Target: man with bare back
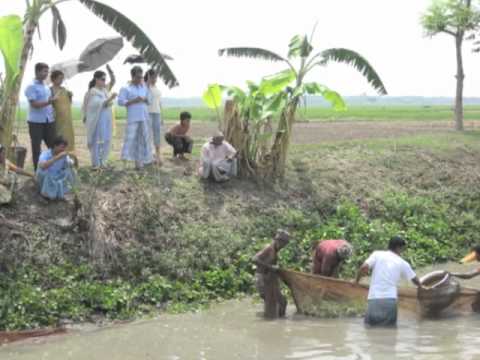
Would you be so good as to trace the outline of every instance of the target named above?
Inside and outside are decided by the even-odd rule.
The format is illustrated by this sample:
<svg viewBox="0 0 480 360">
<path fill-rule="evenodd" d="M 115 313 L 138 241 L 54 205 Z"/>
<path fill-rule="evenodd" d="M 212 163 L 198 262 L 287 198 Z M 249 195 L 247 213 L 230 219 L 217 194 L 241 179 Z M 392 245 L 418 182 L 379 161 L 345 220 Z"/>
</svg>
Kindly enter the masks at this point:
<svg viewBox="0 0 480 360">
<path fill-rule="evenodd" d="M 270 318 L 276 318 L 285 316 L 287 301 L 281 292 L 276 271 L 278 270 L 277 261 L 279 251 L 288 244 L 290 237 L 289 233 L 284 230 L 278 230 L 272 242 L 262 250 L 255 255 L 252 260 L 257 267 L 255 276 L 257 289 L 264 302 L 265 317 Z"/>
</svg>

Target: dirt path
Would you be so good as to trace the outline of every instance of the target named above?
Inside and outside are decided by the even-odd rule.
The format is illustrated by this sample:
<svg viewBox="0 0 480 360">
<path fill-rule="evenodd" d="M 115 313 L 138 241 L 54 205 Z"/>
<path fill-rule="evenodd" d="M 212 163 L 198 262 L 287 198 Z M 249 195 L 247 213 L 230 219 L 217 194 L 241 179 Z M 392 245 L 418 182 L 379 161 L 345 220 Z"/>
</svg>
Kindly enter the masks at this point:
<svg viewBox="0 0 480 360">
<path fill-rule="evenodd" d="M 415 135 L 426 134 L 446 133 L 454 131 L 452 122 L 442 121 L 427 122 L 423 121 L 399 121 L 377 122 L 341 121 L 343 122 L 313 122 L 296 124 L 294 128 L 293 141 L 294 144 L 313 144 L 342 141 L 387 138 L 396 138 Z M 197 141 L 197 146 L 212 134 L 213 134 L 216 128 L 216 124 L 201 122 L 192 124 L 192 135 Z M 76 127 L 76 144 L 77 152 L 81 160 L 87 160 L 89 155 L 86 144 L 85 128 L 81 125 Z M 114 158 L 119 158 L 123 136 L 123 125 L 119 125 L 114 139 L 114 143 L 112 151 Z M 20 143 L 28 147 L 28 153 L 31 154 L 28 133 L 26 128 L 22 128 L 19 132 Z M 466 121 L 464 127 L 468 130 L 480 128 L 480 121 Z M 163 143 L 163 148 L 162 152 L 169 153 L 170 151 Z M 168 123 L 164 128 L 169 128 L 172 124 Z"/>
<path fill-rule="evenodd" d="M 299 123 L 295 125 L 293 135 L 293 144 L 315 144 L 329 142 L 369 139 L 388 138 L 395 138 L 407 136 L 423 134 L 444 133 L 453 131 L 453 123 L 444 121 L 425 122 L 425 121 L 395 121 L 382 122 L 370 121 L 366 122 L 352 121 L 344 121 L 340 122 L 319 122 Z M 192 133 L 196 136 L 206 137 L 214 131 L 215 125 L 194 124 Z M 464 123 L 467 130 L 480 128 L 480 121 L 475 122 L 469 121 Z"/>
</svg>

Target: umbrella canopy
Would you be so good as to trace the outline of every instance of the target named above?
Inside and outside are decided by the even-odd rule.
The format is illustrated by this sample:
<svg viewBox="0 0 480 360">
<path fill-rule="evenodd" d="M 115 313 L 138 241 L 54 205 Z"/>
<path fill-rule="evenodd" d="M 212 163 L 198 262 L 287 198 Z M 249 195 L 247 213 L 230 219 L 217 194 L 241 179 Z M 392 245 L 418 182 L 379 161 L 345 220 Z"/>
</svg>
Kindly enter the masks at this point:
<svg viewBox="0 0 480 360">
<path fill-rule="evenodd" d="M 88 67 L 85 63 L 79 60 L 70 60 L 64 62 L 58 63 L 51 66 L 51 71 L 53 71 L 58 70 L 63 72 L 65 79 L 67 79 L 71 78 L 81 72 L 85 71 Z"/>
<path fill-rule="evenodd" d="M 117 54 L 123 47 L 123 37 L 115 37 L 113 38 L 101 38 L 96 40 L 87 46 L 80 56 L 79 60 L 83 62 L 87 67 L 85 71 L 92 71 L 104 65 L 114 58 Z"/>
</svg>

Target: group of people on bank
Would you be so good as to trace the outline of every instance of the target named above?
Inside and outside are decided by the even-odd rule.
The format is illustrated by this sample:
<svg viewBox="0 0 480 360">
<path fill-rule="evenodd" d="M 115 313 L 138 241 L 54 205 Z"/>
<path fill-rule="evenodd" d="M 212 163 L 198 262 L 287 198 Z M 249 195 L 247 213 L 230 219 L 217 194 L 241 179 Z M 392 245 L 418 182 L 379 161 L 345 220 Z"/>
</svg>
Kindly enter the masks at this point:
<svg viewBox="0 0 480 360">
<path fill-rule="evenodd" d="M 126 86 L 122 87 L 118 95 L 114 92 L 115 78 L 113 71 L 107 66 L 109 81 L 107 83 L 107 73 L 103 71 L 95 71 L 82 105 L 83 121 L 86 128 L 86 139 L 93 169 L 106 168 L 110 153 L 114 123 L 114 105 L 126 107 L 127 113 L 121 156 L 122 160 L 133 162 L 138 170 L 149 164 L 163 165 L 160 150 L 163 121 L 161 115 L 161 93 L 157 86 L 158 75 L 152 68 L 144 74 L 142 67 L 136 66 L 131 69 L 131 80 Z M 26 88 L 25 95 L 29 103 L 28 126 L 31 144 L 34 173 L 27 172 L 17 167 L 6 159 L 6 147 L 0 147 L 0 205 L 11 201 L 11 192 L 9 188 L 13 186 L 12 174 L 26 175 L 36 179 L 41 195 L 48 199 L 63 199 L 66 193 L 71 190 L 75 182 L 74 168 L 79 165 L 75 153 L 75 138 L 72 114 L 72 102 L 73 94 L 63 86 L 64 74 L 57 70 L 50 72 L 48 64 L 38 63 L 35 66 L 35 80 Z M 198 171 L 200 177 L 220 182 L 228 180 L 237 174 L 237 152 L 224 138 L 222 132 L 217 132 L 202 146 Z M 180 123 L 167 131 L 164 137 L 173 150 L 173 158 L 181 160 L 188 160 L 186 155 L 192 153 L 193 141 L 189 134 L 192 115 L 188 112 L 180 112 Z M 50 74 L 51 86 L 46 82 Z M 47 147 L 42 153 L 42 143 Z"/>
</svg>

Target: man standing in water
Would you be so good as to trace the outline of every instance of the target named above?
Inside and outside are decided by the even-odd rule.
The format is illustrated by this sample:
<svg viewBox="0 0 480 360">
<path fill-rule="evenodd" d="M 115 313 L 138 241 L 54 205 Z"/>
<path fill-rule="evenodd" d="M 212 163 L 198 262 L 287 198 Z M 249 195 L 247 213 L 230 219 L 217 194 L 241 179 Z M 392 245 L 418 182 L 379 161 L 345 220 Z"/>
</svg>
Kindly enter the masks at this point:
<svg viewBox="0 0 480 360">
<path fill-rule="evenodd" d="M 287 301 L 281 292 L 276 271 L 278 270 L 277 261 L 277 256 L 279 251 L 288 244 L 290 237 L 289 233 L 284 230 L 278 230 L 272 242 L 262 250 L 255 255 L 252 260 L 257 267 L 256 272 L 256 287 L 265 304 L 264 309 L 264 314 L 266 318 L 275 318 L 285 316 L 286 311 Z"/>
<path fill-rule="evenodd" d="M 410 281 L 418 287 L 421 287 L 420 281 L 411 267 L 400 255 L 406 245 L 405 240 L 399 236 L 395 236 L 390 240 L 387 251 L 374 251 L 360 268 L 357 274 L 356 282 L 358 283 L 362 277 L 367 275 L 370 269 L 372 273 L 370 287 L 368 297 L 368 305 L 367 312 L 365 316 L 365 324 L 369 326 L 389 326 L 394 327 L 397 323 L 397 285 L 402 277 Z"/>
</svg>

